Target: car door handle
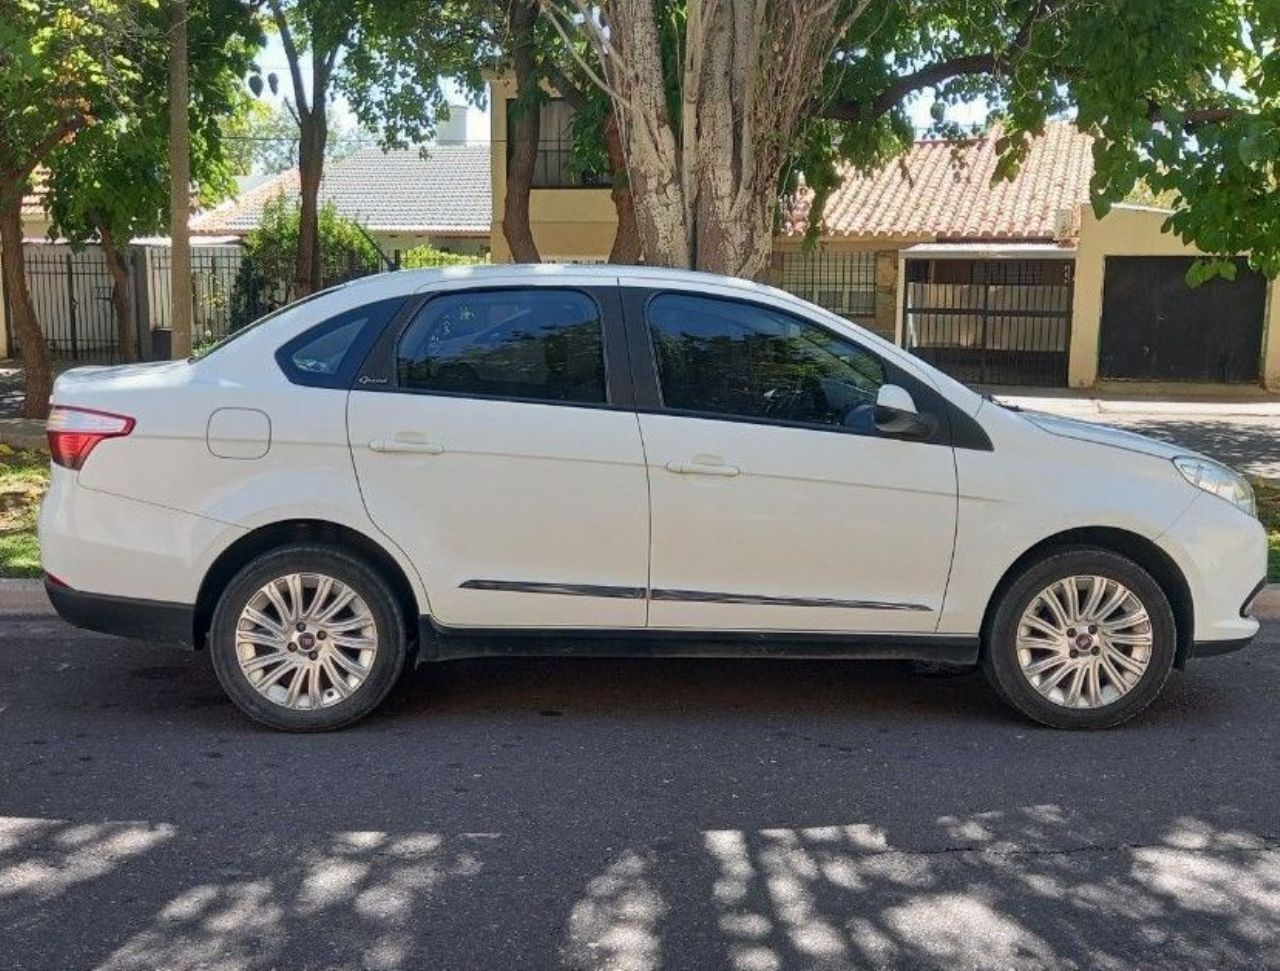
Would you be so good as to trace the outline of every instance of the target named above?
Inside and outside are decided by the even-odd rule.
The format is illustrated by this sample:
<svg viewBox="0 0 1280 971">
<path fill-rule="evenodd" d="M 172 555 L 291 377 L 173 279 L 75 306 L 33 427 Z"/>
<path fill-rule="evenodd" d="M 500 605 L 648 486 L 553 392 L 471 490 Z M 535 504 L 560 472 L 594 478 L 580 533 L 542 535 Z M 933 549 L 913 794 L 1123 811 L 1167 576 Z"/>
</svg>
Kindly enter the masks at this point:
<svg viewBox="0 0 1280 971">
<path fill-rule="evenodd" d="M 667 463 L 666 467 L 670 472 L 687 475 L 706 475 L 724 477 L 734 477 L 740 474 L 740 470 L 736 467 L 723 464 L 714 464 L 702 462 L 683 462 L 674 460 Z"/>
<path fill-rule="evenodd" d="M 396 440 L 374 439 L 369 442 L 368 446 L 370 450 L 381 453 L 409 453 L 435 455 L 442 454 L 445 450 L 444 446 L 436 443 Z"/>
</svg>

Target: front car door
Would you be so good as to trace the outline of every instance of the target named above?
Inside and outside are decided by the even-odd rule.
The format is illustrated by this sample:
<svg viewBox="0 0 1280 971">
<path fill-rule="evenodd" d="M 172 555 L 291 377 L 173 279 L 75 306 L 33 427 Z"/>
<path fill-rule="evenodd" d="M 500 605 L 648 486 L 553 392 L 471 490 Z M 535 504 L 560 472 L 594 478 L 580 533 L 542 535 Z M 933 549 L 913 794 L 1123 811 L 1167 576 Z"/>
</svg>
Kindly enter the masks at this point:
<svg viewBox="0 0 1280 971">
<path fill-rule="evenodd" d="M 406 552 L 423 577 L 434 621 L 447 627 L 637 628 L 645 626 L 648 541 L 647 477 L 631 392 L 616 286 L 601 286 L 602 278 L 560 274 L 553 285 L 461 287 L 431 293 L 402 326 L 388 330 L 357 379 L 348 404 L 349 441 L 366 507 L 377 526 Z"/>
<path fill-rule="evenodd" d="M 922 633 L 936 629 L 951 566 L 956 517 L 956 474 L 944 400 L 927 383 L 844 333 L 778 305 L 703 285 L 695 289 L 622 287 L 637 378 L 635 390 L 649 469 L 652 511 L 650 627 L 672 629 L 868 633 Z M 876 393 L 887 382 L 907 386 L 922 413 L 935 412 L 936 431 L 924 442 L 880 435 L 874 421 Z"/>
</svg>

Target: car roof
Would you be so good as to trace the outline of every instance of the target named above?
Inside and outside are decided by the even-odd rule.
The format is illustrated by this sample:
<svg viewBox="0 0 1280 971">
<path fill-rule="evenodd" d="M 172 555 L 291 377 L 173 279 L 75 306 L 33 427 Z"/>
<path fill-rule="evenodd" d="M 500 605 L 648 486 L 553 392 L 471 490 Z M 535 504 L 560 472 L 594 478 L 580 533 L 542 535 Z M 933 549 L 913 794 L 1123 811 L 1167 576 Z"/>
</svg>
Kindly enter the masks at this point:
<svg viewBox="0 0 1280 971">
<path fill-rule="evenodd" d="M 350 287 L 375 287 L 383 292 L 404 293 L 417 292 L 439 282 L 469 280 L 482 284 L 514 281 L 539 284 L 553 283 L 558 277 L 597 278 L 603 284 L 616 282 L 622 285 L 647 285 L 677 283 L 726 286 L 753 292 L 777 292 L 771 287 L 743 279 L 698 271 L 642 265 L 539 263 L 534 265 L 519 263 L 457 266 L 393 271 L 359 279 L 346 285 Z"/>
</svg>

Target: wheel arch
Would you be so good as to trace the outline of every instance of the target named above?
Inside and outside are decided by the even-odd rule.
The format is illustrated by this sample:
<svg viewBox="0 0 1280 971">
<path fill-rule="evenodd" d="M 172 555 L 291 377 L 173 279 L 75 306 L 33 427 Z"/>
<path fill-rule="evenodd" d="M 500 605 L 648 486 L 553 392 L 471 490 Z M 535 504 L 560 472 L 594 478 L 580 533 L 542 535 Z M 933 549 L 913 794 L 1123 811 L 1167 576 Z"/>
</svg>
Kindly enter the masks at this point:
<svg viewBox="0 0 1280 971">
<path fill-rule="evenodd" d="M 1171 556 L 1151 540 L 1137 533 L 1114 527 L 1082 527 L 1064 531 L 1045 538 L 1024 552 L 1002 575 L 987 603 L 981 629 L 982 651 L 986 650 L 989 639 L 990 626 L 1003 594 L 1020 573 L 1048 555 L 1082 547 L 1101 548 L 1125 557 L 1144 569 L 1158 583 L 1168 599 L 1175 618 L 1176 642 L 1175 667 L 1182 668 L 1190 655 L 1194 634 L 1194 604 L 1188 580 Z"/>
<path fill-rule="evenodd" d="M 395 557 L 376 541 L 351 527 L 325 520 L 300 518 L 275 522 L 255 528 L 232 543 L 216 557 L 204 575 L 196 599 L 193 621 L 193 642 L 197 648 L 204 648 L 213 614 L 222 591 L 239 570 L 261 554 L 288 544 L 304 542 L 329 544 L 360 556 L 390 584 L 403 615 L 411 643 L 411 650 L 415 649 L 419 613 L 418 600 L 409 577 Z"/>
</svg>

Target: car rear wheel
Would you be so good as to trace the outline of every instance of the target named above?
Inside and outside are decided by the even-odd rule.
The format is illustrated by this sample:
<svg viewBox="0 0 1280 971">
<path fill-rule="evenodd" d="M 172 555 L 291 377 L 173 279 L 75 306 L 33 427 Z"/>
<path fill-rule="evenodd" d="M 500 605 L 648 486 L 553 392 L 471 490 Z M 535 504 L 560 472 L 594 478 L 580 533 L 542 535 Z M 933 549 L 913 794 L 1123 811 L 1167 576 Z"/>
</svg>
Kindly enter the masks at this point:
<svg viewBox="0 0 1280 971">
<path fill-rule="evenodd" d="M 1147 707 L 1161 691 L 1172 667 L 1176 651 L 1176 624 L 1168 599 L 1154 579 L 1133 561 L 1104 549 L 1077 548 L 1052 554 L 1032 566 L 1006 589 L 997 607 L 984 644 L 983 667 L 988 680 L 1004 700 L 1035 721 L 1058 728 L 1106 728 L 1122 723 Z"/>
<path fill-rule="evenodd" d="M 407 650 L 406 626 L 388 583 L 363 561 L 331 546 L 300 544 L 271 551 L 250 562 L 229 583 L 216 608 L 211 625 L 210 648 L 214 669 L 225 691 L 239 708 L 257 721 L 285 731 L 322 731 L 343 727 L 367 715 L 386 697 L 404 666 Z"/>
</svg>

